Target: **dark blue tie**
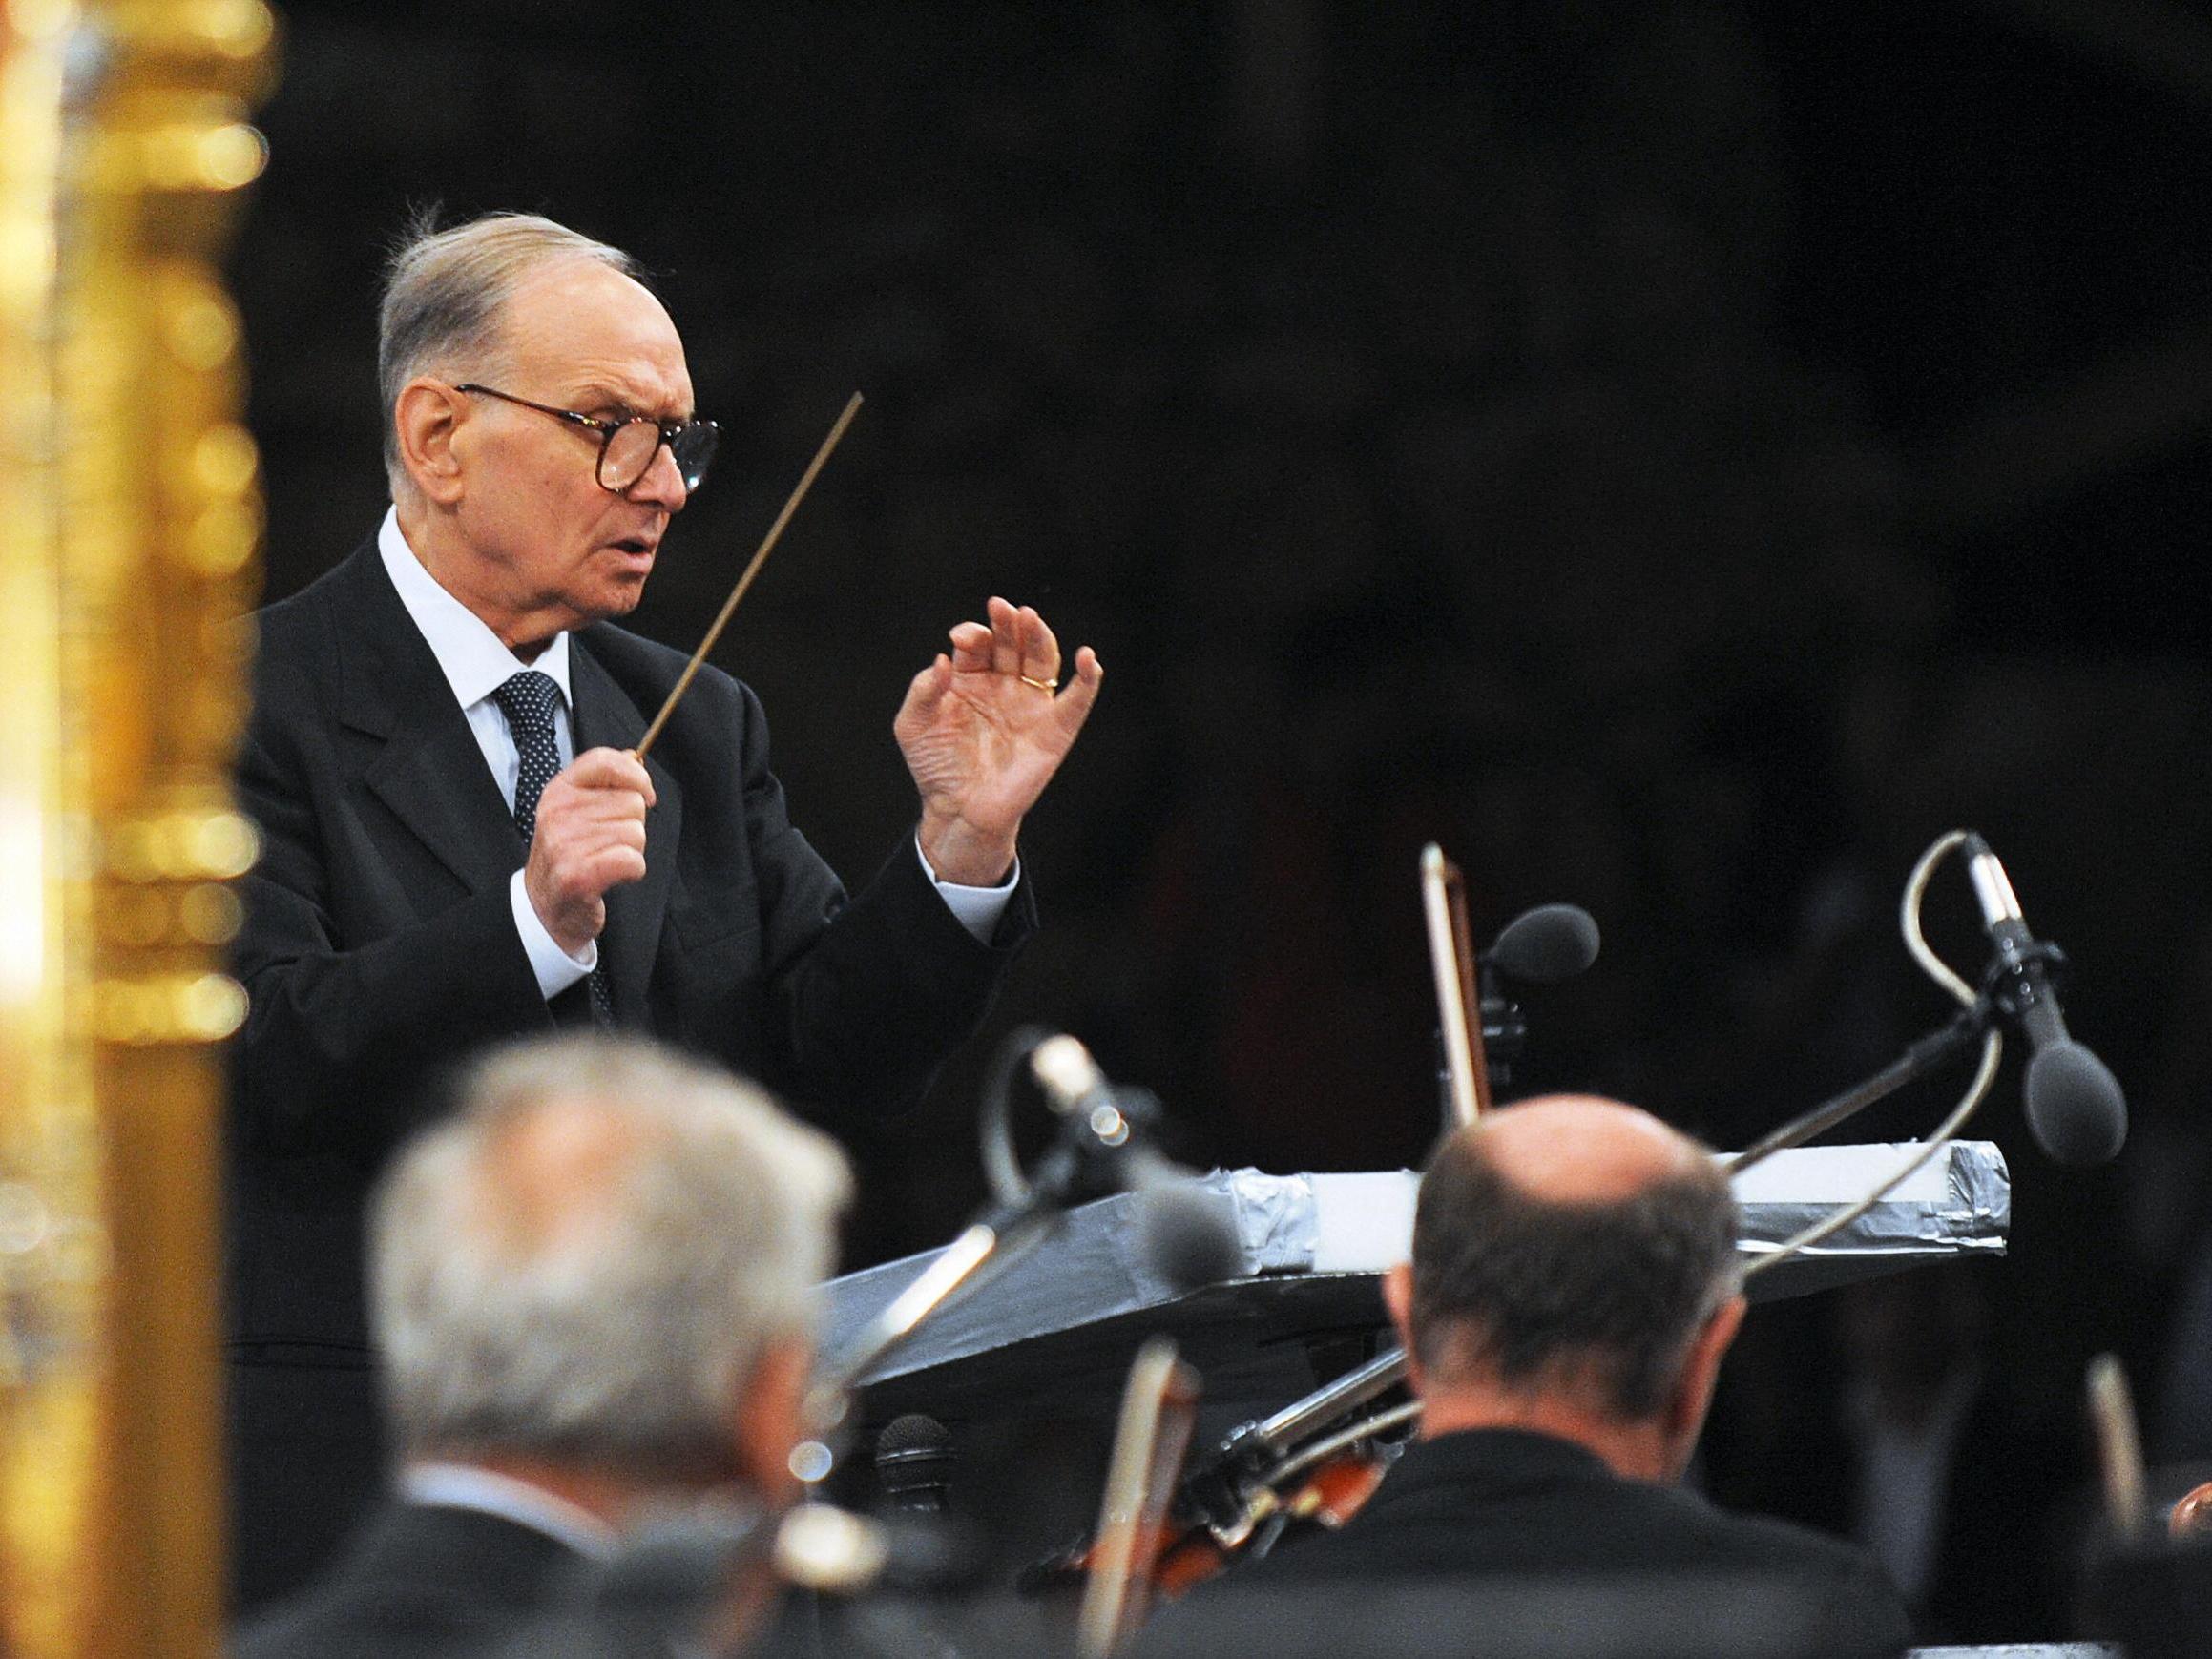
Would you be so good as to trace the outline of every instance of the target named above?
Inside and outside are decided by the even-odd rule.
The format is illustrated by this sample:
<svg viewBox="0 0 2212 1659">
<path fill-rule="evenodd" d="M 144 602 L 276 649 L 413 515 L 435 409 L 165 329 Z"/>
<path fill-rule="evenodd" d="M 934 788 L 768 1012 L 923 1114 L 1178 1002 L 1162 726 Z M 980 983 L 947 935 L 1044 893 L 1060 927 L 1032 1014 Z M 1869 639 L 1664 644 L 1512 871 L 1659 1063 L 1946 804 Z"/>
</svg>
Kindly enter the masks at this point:
<svg viewBox="0 0 2212 1659">
<path fill-rule="evenodd" d="M 560 695 L 557 684 L 549 674 L 526 669 L 508 679 L 492 693 L 506 718 L 519 759 L 512 816 L 527 851 L 534 834 L 536 810 L 544 789 L 561 768 L 553 715 Z M 613 1025 L 613 1006 L 605 977 L 603 956 L 588 976 L 593 1015 L 597 1025 Z"/>
</svg>

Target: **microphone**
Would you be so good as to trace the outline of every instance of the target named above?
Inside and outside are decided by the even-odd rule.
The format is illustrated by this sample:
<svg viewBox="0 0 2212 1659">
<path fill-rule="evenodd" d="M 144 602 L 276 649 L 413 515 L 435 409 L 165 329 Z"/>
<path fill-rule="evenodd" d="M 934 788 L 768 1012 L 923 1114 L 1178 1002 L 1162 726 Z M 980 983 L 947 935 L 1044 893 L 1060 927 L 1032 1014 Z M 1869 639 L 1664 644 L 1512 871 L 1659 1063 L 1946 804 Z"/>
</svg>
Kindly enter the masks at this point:
<svg viewBox="0 0 2212 1659">
<path fill-rule="evenodd" d="M 1537 985 L 1557 984 L 1580 975 L 1594 964 L 1599 954 L 1600 939 L 1597 923 L 1587 911 L 1571 903 L 1548 903 L 1526 911 L 1505 925 L 1480 962 L 1512 979 Z"/>
<path fill-rule="evenodd" d="M 1086 1120 L 1115 1154 L 1115 1180 L 1123 1190 L 1138 1194 L 1139 1251 L 1144 1262 L 1179 1291 L 1196 1290 L 1245 1273 L 1244 1254 L 1229 1203 L 1194 1186 L 1196 1172 L 1158 1153 L 1142 1142 L 1141 1133 L 1158 1115 L 1159 1102 L 1148 1089 L 1118 1088 L 1110 1082 L 1085 1046 L 1071 1034 L 1056 1034 L 1035 1045 L 1028 1064 L 1052 1110 L 1062 1118 Z"/>
<path fill-rule="evenodd" d="M 876 1437 L 873 1467 L 894 1512 L 920 1515 L 942 1515 L 949 1509 L 947 1496 L 953 1455 L 950 1434 L 942 1422 L 923 1413 L 908 1413 L 893 1419 Z"/>
<path fill-rule="evenodd" d="M 1590 968 L 1599 953 L 1598 926 L 1587 911 L 1569 903 L 1547 903 L 1520 913 L 1502 928 L 1489 949 L 1477 956 L 1480 1027 L 1480 1055 L 1492 1089 L 1504 1088 L 1527 1040 L 1528 1025 L 1520 1007 L 1507 993 L 1504 981 L 1552 985 L 1574 978 Z M 1451 1091 L 1448 1070 L 1440 1068 L 1439 1081 L 1445 1091 L 1447 1130 L 1457 1124 L 1459 1109 Z"/>
<path fill-rule="evenodd" d="M 1029 1056 L 1029 1068 L 1053 1112 L 1059 1117 L 1089 1117 L 1102 1109 L 1129 1116 L 1124 1101 L 1102 1071 L 1085 1045 L 1073 1035 L 1062 1033 L 1047 1037 L 1035 1044 Z"/>
<path fill-rule="evenodd" d="M 1030 1069 L 1056 1116 L 1088 1120 L 1116 1154 L 1115 1177 L 1121 1189 L 1139 1194 L 1140 1255 L 1156 1274 L 1179 1290 L 1195 1290 L 1244 1273 L 1243 1251 L 1228 1203 L 1193 1186 L 1195 1172 L 1158 1154 L 1141 1141 L 1141 1133 L 1158 1114 L 1158 1101 L 1146 1089 L 1117 1089 L 1104 1074 L 1085 1046 L 1073 1035 L 1057 1034 L 1039 1043 L 1030 1056 Z"/>
<path fill-rule="evenodd" d="M 1157 1173 L 1139 1182 L 1138 1217 L 1140 1255 L 1149 1268 L 1178 1292 L 1188 1293 L 1229 1279 L 1247 1276 L 1248 1269 L 1229 1201 L 1200 1189 L 1186 1175 L 1178 1178 Z M 1176 1168 L 1156 1159 L 1154 1169 L 1162 1171 Z"/>
<path fill-rule="evenodd" d="M 1162 1116 L 1160 1099 L 1148 1089 L 1111 1083 L 1081 1040 L 1062 1032 L 1034 1043 L 1028 1055 L 1028 1068 L 1050 1110 L 1064 1123 L 1063 1134 L 1075 1130 L 1084 1155 L 1102 1161 L 1097 1172 L 1121 1191 L 1139 1192 L 1188 1177 L 1194 1172 L 1156 1152 L 1144 1140 Z"/>
<path fill-rule="evenodd" d="M 2124 1096 L 2114 1075 L 2093 1052 L 2069 1036 L 2049 970 L 2064 965 L 2062 954 L 2031 935 L 2003 865 L 1979 835 L 1970 833 L 1962 842 L 1970 877 L 1995 956 L 1985 983 L 1995 1005 L 2017 1021 L 2032 1049 L 2024 1080 L 2025 1111 L 2032 1136 L 2044 1152 L 2059 1164 L 2076 1168 L 2105 1162 L 2117 1154 L 2125 1139 L 2127 1121 Z"/>
</svg>

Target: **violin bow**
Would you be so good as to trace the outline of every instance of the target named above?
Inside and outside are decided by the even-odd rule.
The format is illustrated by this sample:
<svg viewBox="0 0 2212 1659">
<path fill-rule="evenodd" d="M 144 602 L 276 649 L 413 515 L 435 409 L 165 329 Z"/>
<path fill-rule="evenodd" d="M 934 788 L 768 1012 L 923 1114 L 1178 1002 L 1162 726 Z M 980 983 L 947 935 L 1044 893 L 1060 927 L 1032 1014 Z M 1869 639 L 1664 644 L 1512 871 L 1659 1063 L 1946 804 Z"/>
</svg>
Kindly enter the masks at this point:
<svg viewBox="0 0 2212 1659">
<path fill-rule="evenodd" d="M 1445 1053 L 1447 1092 L 1452 1119 L 1460 1126 L 1471 1124 L 1492 1106 L 1490 1076 L 1484 1048 L 1480 1000 L 1466 906 L 1464 879 L 1458 866 L 1433 841 L 1426 846 L 1421 857 L 1421 878 L 1425 915 Z"/>
<path fill-rule="evenodd" d="M 1200 1379 L 1194 1369 L 1180 1360 L 1173 1339 L 1156 1335 L 1142 1344 L 1132 1365 L 1125 1390 L 1102 1500 L 1093 1556 L 1076 1627 L 1076 1648 L 1083 1659 L 1107 1659 L 1142 1619 L 1151 1552 L 1139 1546 L 1158 1538 L 1195 1422 Z"/>
<path fill-rule="evenodd" d="M 1077 1628 L 1077 1650 L 1086 1659 L 1105 1659 L 1142 1614 L 1142 1587 L 1137 1568 L 1140 1544 L 1158 1537 L 1195 1421 L 1198 1379 L 1165 1337 L 1154 1337 L 1138 1352 L 1126 1387 Z M 1492 1103 L 1476 970 L 1462 873 L 1435 843 L 1427 845 L 1421 859 L 1422 892 L 1444 1043 L 1451 1116 L 1458 1125 L 1471 1124 Z M 1333 1421 L 1404 1380 L 1404 1354 L 1388 1353 L 1257 1426 L 1263 1442 L 1275 1447 Z M 1262 1484 L 1268 1485 L 1352 1444 L 1417 1419 L 1419 1404 L 1410 1401 L 1372 1416 L 1300 1453 L 1282 1456 Z"/>
<path fill-rule="evenodd" d="M 2139 1545 L 2149 1531 L 2146 1473 L 2131 1392 L 2120 1360 L 2107 1352 L 2092 1358 L 2086 1373 L 2087 1400 L 2108 1524 L 2113 1537 L 2123 1545 Z"/>
</svg>

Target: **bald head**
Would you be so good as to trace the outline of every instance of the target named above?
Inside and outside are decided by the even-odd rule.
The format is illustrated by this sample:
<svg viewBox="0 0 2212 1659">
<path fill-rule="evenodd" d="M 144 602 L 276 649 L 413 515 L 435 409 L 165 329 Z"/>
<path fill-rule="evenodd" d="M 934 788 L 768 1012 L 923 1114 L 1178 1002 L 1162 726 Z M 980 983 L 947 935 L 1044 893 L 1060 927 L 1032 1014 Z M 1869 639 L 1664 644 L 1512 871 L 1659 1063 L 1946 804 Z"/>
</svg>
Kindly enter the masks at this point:
<svg viewBox="0 0 2212 1659">
<path fill-rule="evenodd" d="M 1531 1198 L 1560 1205 L 1609 1204 L 1631 1197 L 1659 1182 L 1697 1174 L 1709 1164 L 1710 1155 L 1695 1142 L 1638 1109 L 1596 1096 L 1556 1094 L 1492 1110 L 1461 1134 L 1481 1139 L 1481 1153 L 1498 1173 Z"/>
<path fill-rule="evenodd" d="M 1705 1149 L 1637 1109 L 1596 1097 L 1555 1095 L 1494 1110 L 1443 1143 L 1422 1183 L 1413 1239 L 1410 1330 L 1423 1367 L 1442 1387 L 1463 1378 L 1512 1391 L 1573 1390 L 1609 1416 L 1631 1421 L 1661 1409 L 1690 1345 L 1707 1319 L 1736 1290 L 1737 1211 L 1725 1178 Z"/>
</svg>

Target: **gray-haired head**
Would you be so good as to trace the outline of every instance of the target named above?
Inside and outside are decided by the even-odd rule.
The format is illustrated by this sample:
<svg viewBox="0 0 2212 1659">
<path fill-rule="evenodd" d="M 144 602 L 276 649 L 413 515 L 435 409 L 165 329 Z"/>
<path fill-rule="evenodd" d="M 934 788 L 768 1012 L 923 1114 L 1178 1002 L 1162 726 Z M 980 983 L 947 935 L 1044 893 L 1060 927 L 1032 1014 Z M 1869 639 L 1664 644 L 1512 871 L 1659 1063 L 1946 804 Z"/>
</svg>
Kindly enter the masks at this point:
<svg viewBox="0 0 2212 1659">
<path fill-rule="evenodd" d="M 390 255 L 380 313 L 378 372 L 387 476 L 396 494 L 407 483 L 394 431 L 399 392 L 423 373 L 473 379 L 498 374 L 503 310 L 527 277 L 552 263 L 580 259 L 603 264 L 641 281 L 645 271 L 630 255 L 539 216 L 515 213 L 491 214 L 439 231 L 433 210 L 424 210 L 411 219 Z"/>
<path fill-rule="evenodd" d="M 835 1218 L 850 1192 L 848 1166 L 829 1139 L 787 1116 L 761 1089 L 638 1040 L 578 1036 L 515 1046 L 488 1057 L 464 1081 L 458 1111 L 413 1141 L 382 1182 L 370 1216 L 370 1297 L 387 1402 L 402 1456 L 527 1455 L 647 1479 L 696 1478 L 728 1462 L 735 1409 L 756 1366 L 773 1343 L 811 1334 L 817 1289 L 833 1262 Z"/>
</svg>

